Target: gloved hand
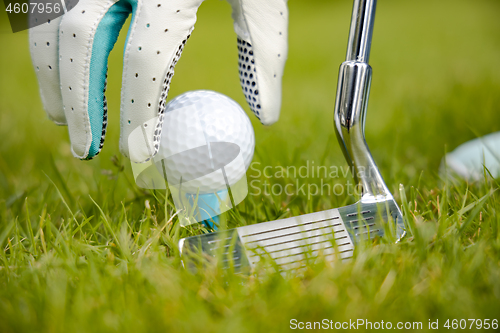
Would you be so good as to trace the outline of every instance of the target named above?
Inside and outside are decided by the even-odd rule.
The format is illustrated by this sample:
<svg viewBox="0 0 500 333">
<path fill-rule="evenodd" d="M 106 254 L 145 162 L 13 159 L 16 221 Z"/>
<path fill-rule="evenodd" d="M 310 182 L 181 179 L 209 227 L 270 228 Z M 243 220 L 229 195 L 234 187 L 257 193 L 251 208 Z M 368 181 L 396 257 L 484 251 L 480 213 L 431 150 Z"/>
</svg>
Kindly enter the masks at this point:
<svg viewBox="0 0 500 333">
<path fill-rule="evenodd" d="M 91 159 L 99 153 L 103 145 L 107 126 L 107 105 L 105 97 L 108 55 L 116 42 L 120 29 L 131 12 L 132 18 L 125 47 L 121 97 L 121 126 L 120 151 L 134 162 L 141 162 L 151 158 L 151 150 L 143 143 L 132 143 L 129 148 L 128 136 L 136 128 L 142 125 L 149 147 L 154 147 L 153 156 L 158 151 L 165 105 L 175 66 L 194 27 L 197 10 L 204 0 L 80 0 L 75 7 L 61 17 L 31 29 L 29 34 L 31 55 L 39 83 L 42 101 L 49 117 L 58 125 L 68 125 L 73 155 L 81 159 Z M 286 0 L 227 0 L 231 4 L 239 54 L 239 69 L 241 85 L 249 106 L 263 124 L 268 125 L 278 121 L 281 104 L 281 80 L 287 53 L 287 36 L 288 14 Z M 146 122 L 158 116 L 155 126 L 146 127 Z"/>
</svg>

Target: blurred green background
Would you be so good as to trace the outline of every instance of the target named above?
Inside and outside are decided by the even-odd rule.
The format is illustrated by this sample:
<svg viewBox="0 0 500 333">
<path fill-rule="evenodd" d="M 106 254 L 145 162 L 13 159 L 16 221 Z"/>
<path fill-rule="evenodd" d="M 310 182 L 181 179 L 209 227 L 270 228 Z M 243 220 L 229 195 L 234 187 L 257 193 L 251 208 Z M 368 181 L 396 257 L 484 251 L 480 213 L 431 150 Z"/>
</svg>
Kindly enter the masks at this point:
<svg viewBox="0 0 500 333">
<path fill-rule="evenodd" d="M 44 114 L 30 57 L 27 32 L 11 33 L 5 12 L 0 4 L 0 247 L 6 250 L 0 252 L 0 332 L 33 331 L 126 331 L 143 332 L 199 331 L 214 332 L 287 331 L 289 319 L 312 320 L 326 318 L 344 320 L 358 318 L 426 321 L 430 318 L 492 318 L 500 312 L 500 229 L 498 181 L 489 179 L 476 183 L 444 184 L 437 173 L 443 156 L 465 141 L 500 130 L 500 2 L 496 0 L 423 0 L 419 1 L 387 0 L 378 2 L 370 63 L 374 70 L 366 127 L 366 139 L 384 178 L 413 225 L 414 233 L 401 244 L 379 243 L 373 247 L 358 249 L 351 264 L 329 266 L 296 278 L 282 279 L 280 274 L 251 277 L 242 283 L 214 269 L 194 276 L 180 269 L 175 244 L 179 237 L 204 231 L 179 228 L 175 219 L 168 221 L 174 212 L 160 192 L 140 191 L 133 182 L 130 164 L 118 151 L 123 33 L 111 55 L 108 82 L 109 127 L 102 153 L 93 161 L 80 161 L 71 156 L 67 128 L 54 125 Z M 226 94 L 242 105 L 252 121 L 256 136 L 255 160 L 263 166 L 301 166 L 313 161 L 318 165 L 346 166 L 333 131 L 333 110 L 339 65 L 344 61 L 352 6 L 352 1 L 289 0 L 289 53 L 283 81 L 283 104 L 279 123 L 265 128 L 252 116 L 239 86 L 236 39 L 230 15 L 230 7 L 225 1 L 207 0 L 199 9 L 197 25 L 175 70 L 169 99 L 189 90 L 208 89 Z M 238 208 L 223 217 L 231 227 L 340 206 L 355 200 L 347 196 L 265 196 L 248 197 Z M 398 184 L 405 184 L 407 200 L 400 195 Z"/>
</svg>

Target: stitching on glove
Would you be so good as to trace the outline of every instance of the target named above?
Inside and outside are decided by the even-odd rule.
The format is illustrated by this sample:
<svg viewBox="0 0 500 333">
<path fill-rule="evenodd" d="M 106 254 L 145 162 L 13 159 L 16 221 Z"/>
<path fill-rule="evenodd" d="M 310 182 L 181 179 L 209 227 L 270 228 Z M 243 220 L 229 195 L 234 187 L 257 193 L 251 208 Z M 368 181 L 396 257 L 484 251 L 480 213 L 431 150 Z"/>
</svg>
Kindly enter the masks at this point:
<svg viewBox="0 0 500 333">
<path fill-rule="evenodd" d="M 107 125 L 108 123 L 107 118 L 108 114 L 107 101 L 105 94 L 107 87 L 108 69 L 106 72 L 104 87 L 103 92 L 103 121 L 101 138 L 97 154 L 94 156 L 97 156 L 100 152 L 101 151 L 104 144 L 104 142 L 107 130 Z"/>
<path fill-rule="evenodd" d="M 260 116 L 261 106 L 257 81 L 257 76 L 253 49 L 250 43 L 238 37 L 237 39 L 238 47 L 238 60 L 240 83 L 247 102 L 251 110 L 260 121 Z"/>
<path fill-rule="evenodd" d="M 159 149 L 162 128 L 164 117 L 164 113 L 166 106 L 166 101 L 170 87 L 171 80 L 174 74 L 174 69 L 176 65 L 180 58 L 186 43 L 188 39 L 189 39 L 194 28 L 191 28 L 186 38 L 182 41 L 177 50 L 173 58 L 169 68 L 164 78 L 162 91 L 159 102 L 158 113 L 158 118 L 157 123 L 155 129 L 153 140 L 154 149 L 153 156 L 154 156 L 158 153 Z M 150 158 L 146 161 L 148 161 L 152 158 Z"/>
</svg>

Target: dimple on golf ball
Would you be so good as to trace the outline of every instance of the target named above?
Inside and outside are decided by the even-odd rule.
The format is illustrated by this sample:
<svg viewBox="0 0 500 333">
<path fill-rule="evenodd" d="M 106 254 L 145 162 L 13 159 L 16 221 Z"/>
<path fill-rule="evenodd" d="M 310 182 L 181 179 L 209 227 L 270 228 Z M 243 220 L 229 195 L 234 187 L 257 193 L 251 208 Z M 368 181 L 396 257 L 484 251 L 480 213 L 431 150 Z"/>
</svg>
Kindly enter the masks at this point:
<svg viewBox="0 0 500 333">
<path fill-rule="evenodd" d="M 240 180 L 245 175 L 253 156 L 255 145 L 255 138 L 253 128 L 248 117 L 239 104 L 228 97 L 213 91 L 200 90 L 185 93 L 175 98 L 167 104 L 164 114 L 165 118 L 162 127 L 162 133 L 159 151 L 155 158 L 155 163 L 159 171 L 166 176 L 169 185 L 182 186 L 183 191 L 193 194 L 213 193 L 224 189 Z"/>
</svg>

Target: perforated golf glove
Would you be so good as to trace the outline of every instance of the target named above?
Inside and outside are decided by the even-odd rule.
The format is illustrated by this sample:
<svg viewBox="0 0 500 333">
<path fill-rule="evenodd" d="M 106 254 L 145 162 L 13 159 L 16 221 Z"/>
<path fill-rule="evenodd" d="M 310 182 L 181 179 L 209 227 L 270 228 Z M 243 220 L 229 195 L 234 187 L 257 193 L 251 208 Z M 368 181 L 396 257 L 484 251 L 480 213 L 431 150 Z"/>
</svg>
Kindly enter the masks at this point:
<svg viewBox="0 0 500 333">
<path fill-rule="evenodd" d="M 154 154 L 158 151 L 165 105 L 175 66 L 195 25 L 197 9 L 204 0 L 80 0 L 75 7 L 61 17 L 31 29 L 29 34 L 31 54 L 39 84 L 42 101 L 50 119 L 61 125 L 68 125 L 73 155 L 81 159 L 91 159 L 99 153 L 103 145 L 107 126 L 107 106 L 105 94 L 108 56 L 116 42 L 120 29 L 131 12 L 132 18 L 125 47 L 121 97 L 121 126 L 120 151 L 134 162 L 144 161 L 151 157 L 151 146 Z M 288 14 L 286 0 L 228 0 L 232 7 L 239 57 L 238 61 L 241 85 L 250 108 L 263 124 L 268 125 L 278 121 L 281 104 L 281 80 L 287 53 L 287 36 Z M 141 125 L 148 142 L 128 143 L 130 133 Z M 146 122 L 158 116 L 155 126 L 145 126 Z"/>
</svg>

